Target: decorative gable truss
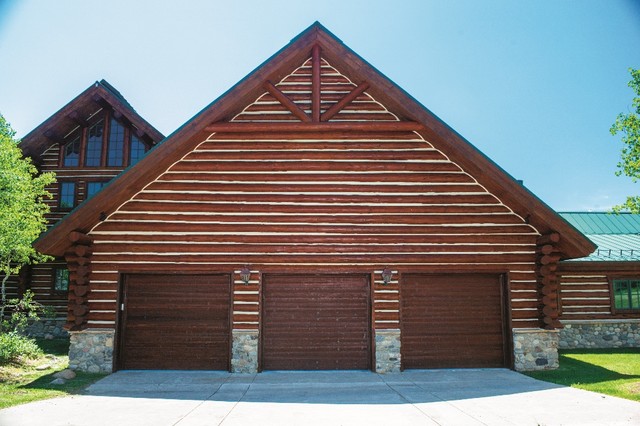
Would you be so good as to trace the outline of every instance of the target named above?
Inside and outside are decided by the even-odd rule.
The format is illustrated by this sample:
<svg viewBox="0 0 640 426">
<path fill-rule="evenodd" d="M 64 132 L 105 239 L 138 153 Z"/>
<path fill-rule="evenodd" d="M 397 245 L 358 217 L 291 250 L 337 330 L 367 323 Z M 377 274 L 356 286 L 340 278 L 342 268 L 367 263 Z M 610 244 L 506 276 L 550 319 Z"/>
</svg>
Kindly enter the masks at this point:
<svg viewBox="0 0 640 426">
<path fill-rule="evenodd" d="M 355 83 L 321 57 L 321 48 L 316 44 L 312 49 L 311 57 L 276 84 L 268 80 L 263 83 L 265 92 L 228 122 L 219 122 L 207 127 L 208 131 L 216 132 L 297 131 L 305 130 L 310 131 L 407 131 L 418 130 L 423 127 L 418 123 L 410 121 L 402 121 L 365 91 L 370 87 L 366 81 Z M 363 126 L 353 125 L 359 121 Z"/>
</svg>

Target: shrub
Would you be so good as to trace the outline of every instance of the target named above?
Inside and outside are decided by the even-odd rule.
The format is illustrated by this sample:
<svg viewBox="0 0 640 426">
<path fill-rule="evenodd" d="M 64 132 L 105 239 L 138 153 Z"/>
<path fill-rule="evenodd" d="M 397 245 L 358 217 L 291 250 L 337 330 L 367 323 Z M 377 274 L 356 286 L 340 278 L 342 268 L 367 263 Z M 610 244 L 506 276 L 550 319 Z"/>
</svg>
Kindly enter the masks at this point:
<svg viewBox="0 0 640 426">
<path fill-rule="evenodd" d="M 0 364 L 6 364 L 12 362 L 18 362 L 24 359 L 33 359 L 44 355 L 44 353 L 36 343 L 35 340 L 19 334 L 15 332 L 11 332 L 7 333 L 0 333 Z"/>
</svg>

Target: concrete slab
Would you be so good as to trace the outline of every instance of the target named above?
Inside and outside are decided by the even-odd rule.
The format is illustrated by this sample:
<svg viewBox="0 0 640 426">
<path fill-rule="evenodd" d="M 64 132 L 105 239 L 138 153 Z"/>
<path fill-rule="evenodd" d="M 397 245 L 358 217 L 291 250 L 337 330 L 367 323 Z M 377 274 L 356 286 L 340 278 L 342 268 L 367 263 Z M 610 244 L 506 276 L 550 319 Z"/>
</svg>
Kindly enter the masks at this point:
<svg viewBox="0 0 640 426">
<path fill-rule="evenodd" d="M 109 376 L 91 386 L 84 395 L 53 399 L 0 410 L 0 426 L 119 425 L 189 426 L 200 425 L 300 425 L 338 425 L 417 425 L 635 425 L 640 424 L 640 403 L 541 382 L 504 368 L 475 370 L 412 370 L 401 373 L 382 375 L 364 371 L 281 372 L 267 372 L 254 375 L 204 371 L 122 371 Z"/>
</svg>

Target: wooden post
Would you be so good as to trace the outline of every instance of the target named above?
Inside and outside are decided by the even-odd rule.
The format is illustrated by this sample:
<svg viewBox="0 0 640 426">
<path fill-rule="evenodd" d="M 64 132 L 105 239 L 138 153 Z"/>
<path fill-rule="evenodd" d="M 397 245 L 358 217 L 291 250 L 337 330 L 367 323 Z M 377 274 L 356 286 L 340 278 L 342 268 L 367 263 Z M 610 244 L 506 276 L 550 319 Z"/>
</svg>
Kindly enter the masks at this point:
<svg viewBox="0 0 640 426">
<path fill-rule="evenodd" d="M 88 295 L 90 293 L 89 282 L 89 278 L 91 270 L 90 261 L 92 250 L 91 246 L 92 240 L 88 235 L 77 231 L 73 231 L 68 235 L 68 239 L 73 243 L 71 248 L 65 254 L 65 259 L 67 263 L 69 274 L 68 317 L 66 328 L 73 331 L 85 329 L 87 325 L 87 317 L 89 312 Z"/>
<path fill-rule="evenodd" d="M 561 257 L 561 254 L 557 247 L 560 240 L 560 236 L 557 232 L 539 236 L 536 247 L 537 259 L 536 270 L 538 278 L 539 300 L 540 300 L 539 313 L 542 328 L 551 330 L 563 327 L 559 320 L 558 303 L 558 278 L 556 274 L 558 263 Z"/>
<path fill-rule="evenodd" d="M 320 46 L 316 44 L 312 49 L 312 122 L 320 122 L 321 110 L 320 112 L 321 102 L 321 53 Z"/>
</svg>

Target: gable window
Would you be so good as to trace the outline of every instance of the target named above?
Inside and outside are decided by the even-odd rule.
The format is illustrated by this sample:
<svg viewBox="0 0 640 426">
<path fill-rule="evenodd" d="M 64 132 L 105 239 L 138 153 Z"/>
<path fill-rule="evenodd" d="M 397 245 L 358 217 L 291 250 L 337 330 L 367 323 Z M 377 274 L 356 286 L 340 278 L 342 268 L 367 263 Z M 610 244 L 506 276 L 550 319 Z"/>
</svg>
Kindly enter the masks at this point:
<svg viewBox="0 0 640 426">
<path fill-rule="evenodd" d="M 75 205 L 76 200 L 75 191 L 76 187 L 75 182 L 61 182 L 59 186 L 59 207 L 62 209 L 72 209 Z"/>
<path fill-rule="evenodd" d="M 59 292 L 68 292 L 69 286 L 69 270 L 65 268 L 54 268 L 54 291 Z"/>
<path fill-rule="evenodd" d="M 79 166 L 80 153 L 81 141 L 81 135 L 77 135 L 75 139 L 65 145 L 63 149 L 63 165 L 66 167 L 75 167 Z"/>
<path fill-rule="evenodd" d="M 640 310 L 640 279 L 613 279 L 613 289 L 614 305 L 616 310 Z"/>
<path fill-rule="evenodd" d="M 145 143 L 140 140 L 136 135 L 132 135 L 131 139 L 131 143 L 129 155 L 129 164 L 132 165 L 136 164 L 145 154 L 147 151 L 147 147 Z"/>
<path fill-rule="evenodd" d="M 85 156 L 85 166 L 97 167 L 101 166 L 102 160 L 102 150 L 103 140 L 104 124 L 103 120 L 101 120 L 89 128 Z"/>
<path fill-rule="evenodd" d="M 61 147 L 60 163 L 61 167 L 111 167 L 122 168 L 137 163 L 148 151 L 150 141 L 146 136 L 140 137 L 136 135 L 137 128 L 118 113 L 108 110 L 93 116 L 89 127 L 76 129 L 71 136 L 69 136 Z"/>
<path fill-rule="evenodd" d="M 124 126 L 112 117 L 110 125 L 110 131 L 108 145 L 107 166 L 122 166 L 124 161 L 124 154 L 125 132 Z"/>
<path fill-rule="evenodd" d="M 103 181 L 90 181 L 92 182 L 87 182 L 87 198 L 91 197 L 92 196 L 105 186 L 107 182 Z"/>
</svg>

